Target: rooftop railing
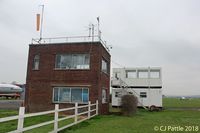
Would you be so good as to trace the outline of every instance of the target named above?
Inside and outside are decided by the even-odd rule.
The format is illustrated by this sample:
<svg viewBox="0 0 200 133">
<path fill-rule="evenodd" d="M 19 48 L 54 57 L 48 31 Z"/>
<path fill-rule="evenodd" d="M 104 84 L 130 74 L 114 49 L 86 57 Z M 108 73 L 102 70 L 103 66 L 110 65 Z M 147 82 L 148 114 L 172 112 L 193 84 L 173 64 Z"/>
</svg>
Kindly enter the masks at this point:
<svg viewBox="0 0 200 133">
<path fill-rule="evenodd" d="M 68 43 L 83 42 L 101 42 L 102 44 L 109 53 L 109 49 L 106 44 L 106 41 L 103 41 L 100 36 L 96 36 L 98 35 L 94 36 L 76 36 L 66 37 L 62 37 L 46 38 L 33 38 L 31 42 L 31 44 L 37 44 L 35 45 L 42 44 L 48 44 L 63 43 Z"/>
</svg>

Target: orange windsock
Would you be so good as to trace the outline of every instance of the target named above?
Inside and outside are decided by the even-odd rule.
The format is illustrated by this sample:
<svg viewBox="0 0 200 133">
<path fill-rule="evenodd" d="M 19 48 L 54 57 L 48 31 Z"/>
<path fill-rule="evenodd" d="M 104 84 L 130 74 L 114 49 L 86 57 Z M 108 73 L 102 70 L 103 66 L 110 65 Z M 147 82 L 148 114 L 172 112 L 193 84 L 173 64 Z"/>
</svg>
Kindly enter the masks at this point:
<svg viewBox="0 0 200 133">
<path fill-rule="evenodd" d="M 36 30 L 39 31 L 40 29 L 40 14 L 36 14 Z"/>
</svg>

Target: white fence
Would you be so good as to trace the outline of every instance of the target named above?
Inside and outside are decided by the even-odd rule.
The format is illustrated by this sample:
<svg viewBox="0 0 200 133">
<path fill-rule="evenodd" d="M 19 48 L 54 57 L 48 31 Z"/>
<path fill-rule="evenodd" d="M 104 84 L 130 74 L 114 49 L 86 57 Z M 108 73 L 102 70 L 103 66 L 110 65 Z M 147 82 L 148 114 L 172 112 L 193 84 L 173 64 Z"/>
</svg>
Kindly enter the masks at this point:
<svg viewBox="0 0 200 133">
<path fill-rule="evenodd" d="M 77 104 L 76 102 L 74 107 L 59 109 L 59 105 L 57 103 L 55 106 L 55 110 L 48 111 L 35 113 L 25 114 L 25 107 L 20 107 L 19 110 L 19 115 L 17 116 L 13 116 L 4 118 L 0 118 L 0 123 L 18 119 L 17 130 L 8 132 L 11 133 L 22 133 L 22 132 L 36 128 L 54 123 L 54 130 L 49 133 L 57 133 L 57 132 L 67 128 L 74 125 L 91 118 L 97 115 L 98 115 L 98 100 L 93 104 L 89 101 L 87 105 L 84 105 L 78 106 L 78 102 Z M 54 113 L 54 120 L 49 121 L 34 125 L 28 127 L 24 127 L 24 119 L 28 117 L 38 116 L 42 115 L 51 114 Z M 74 122 L 64 126 L 60 128 L 58 128 L 58 122 L 63 120 L 70 119 L 70 118 L 74 118 Z M 59 118 L 59 112 L 68 111 L 70 110 L 74 110 L 74 115 L 69 115 L 65 117 Z M 86 114 L 87 114 L 87 117 L 80 120 L 78 120 L 78 116 L 82 115 Z M 88 108 L 88 110 L 84 112 L 77 112 L 79 111 L 77 110 L 83 108 Z M 94 106 L 96 106 L 94 109 L 90 108 Z M 93 115 L 91 115 L 92 113 L 90 112 L 94 112 Z"/>
</svg>

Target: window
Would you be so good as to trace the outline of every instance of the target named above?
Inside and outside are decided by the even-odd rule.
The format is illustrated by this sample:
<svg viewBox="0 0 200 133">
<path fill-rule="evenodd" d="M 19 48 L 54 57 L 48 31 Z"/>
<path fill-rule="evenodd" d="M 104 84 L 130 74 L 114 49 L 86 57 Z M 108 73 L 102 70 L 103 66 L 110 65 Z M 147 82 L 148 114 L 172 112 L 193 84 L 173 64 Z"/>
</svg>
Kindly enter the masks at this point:
<svg viewBox="0 0 200 133">
<path fill-rule="evenodd" d="M 150 70 L 150 78 L 160 78 L 160 71 L 158 70 Z"/>
<path fill-rule="evenodd" d="M 75 102 L 84 103 L 88 102 L 89 98 L 88 92 L 88 88 L 74 87 L 56 87 L 54 88 L 53 89 L 53 102 L 57 102 L 57 103 L 61 102 L 62 103 L 71 102 Z"/>
<path fill-rule="evenodd" d="M 115 92 L 115 97 L 121 97 L 122 95 L 122 93 L 120 92 Z"/>
<path fill-rule="evenodd" d="M 140 98 L 146 98 L 147 97 L 147 93 L 145 92 L 140 92 Z"/>
<path fill-rule="evenodd" d="M 90 58 L 89 54 L 58 54 L 56 55 L 55 68 L 60 69 L 89 69 L 90 67 Z"/>
<path fill-rule="evenodd" d="M 104 89 L 102 89 L 102 103 L 106 103 L 107 101 L 106 94 L 106 90 Z"/>
<path fill-rule="evenodd" d="M 108 73 L 108 64 L 103 58 L 102 60 L 102 72 L 107 73 Z"/>
<path fill-rule="evenodd" d="M 126 73 L 126 78 L 137 78 L 136 70 L 127 70 Z"/>
<path fill-rule="evenodd" d="M 148 78 L 148 70 L 138 70 L 138 78 Z"/>
<path fill-rule="evenodd" d="M 119 79 L 120 77 L 120 73 L 118 72 L 116 72 L 114 76 L 116 78 L 114 79 Z"/>
<path fill-rule="evenodd" d="M 39 64 L 40 56 L 39 55 L 35 55 L 33 61 L 33 70 L 39 70 Z"/>
</svg>

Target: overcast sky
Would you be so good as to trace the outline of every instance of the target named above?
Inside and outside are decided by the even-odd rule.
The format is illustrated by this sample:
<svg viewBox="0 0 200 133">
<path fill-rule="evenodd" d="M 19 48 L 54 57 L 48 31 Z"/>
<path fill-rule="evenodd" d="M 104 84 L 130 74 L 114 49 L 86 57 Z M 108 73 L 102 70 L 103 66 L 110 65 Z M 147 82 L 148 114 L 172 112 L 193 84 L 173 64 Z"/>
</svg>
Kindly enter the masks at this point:
<svg viewBox="0 0 200 133">
<path fill-rule="evenodd" d="M 5 82 L 9 83 L 16 80 L 19 83 L 25 83 L 26 79 L 28 48 L 28 44 L 32 43 L 30 39 L 39 37 L 39 33 L 36 30 L 36 19 L 35 14 L 40 11 L 39 4 L 45 4 L 44 27 L 43 37 L 56 37 L 63 36 L 88 35 L 88 32 L 86 28 L 90 23 L 96 23 L 96 17 L 100 16 L 101 28 L 104 40 L 106 40 L 108 45 L 112 45 L 111 55 L 114 62 L 126 67 L 145 67 L 152 66 L 162 67 L 163 75 L 163 93 L 167 95 L 200 95 L 200 0 L 43 0 L 36 0 L 32 1 L 28 0 L 0 0 L 0 82 Z M 119 65 L 112 63 L 112 67 L 120 67 Z"/>
</svg>

